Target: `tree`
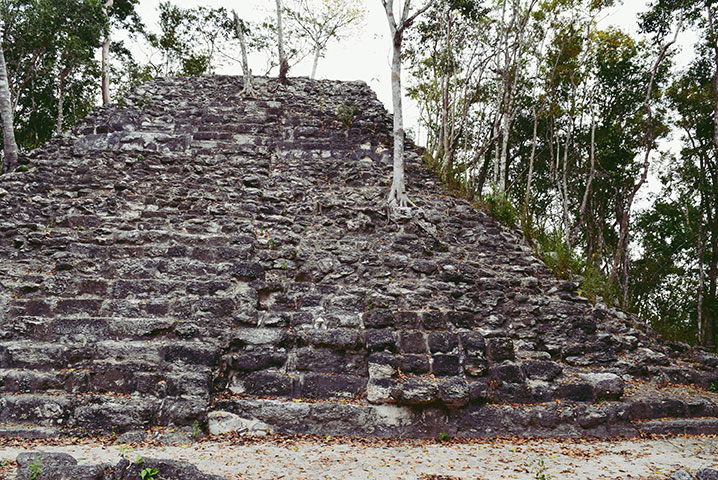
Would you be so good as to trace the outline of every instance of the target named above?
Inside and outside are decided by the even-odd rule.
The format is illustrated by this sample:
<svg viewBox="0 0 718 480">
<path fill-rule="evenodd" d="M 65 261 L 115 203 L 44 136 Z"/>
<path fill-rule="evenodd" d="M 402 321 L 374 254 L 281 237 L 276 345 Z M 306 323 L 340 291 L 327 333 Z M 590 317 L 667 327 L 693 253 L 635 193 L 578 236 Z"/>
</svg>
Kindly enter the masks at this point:
<svg viewBox="0 0 718 480">
<path fill-rule="evenodd" d="M 16 143 L 14 131 L 13 110 L 8 81 L 8 76 L 2 39 L 0 37 L 0 114 L 2 120 L 4 147 L 3 152 L 4 156 L 0 173 L 8 172 L 14 170 L 18 165 L 18 148 Z"/>
<path fill-rule="evenodd" d="M 391 208 L 401 207 L 405 208 L 412 204 L 406 193 L 406 187 L 404 161 L 404 153 L 405 133 L 403 124 L 401 76 L 401 53 L 403 39 L 406 29 L 410 27 L 416 18 L 430 7 L 434 0 L 430 0 L 412 14 L 410 12 L 411 0 L 406 0 L 400 13 L 398 23 L 394 11 L 394 0 L 381 0 L 386 13 L 392 40 L 392 52 L 391 77 L 393 108 L 393 139 L 394 143 L 393 178 L 387 204 Z"/>
<path fill-rule="evenodd" d="M 244 87 L 242 92 L 246 95 L 253 95 L 252 76 L 251 71 L 249 67 L 247 53 L 247 48 L 245 36 L 247 29 L 246 23 L 239 19 L 236 11 L 232 10 L 235 32 L 236 35 L 240 42 L 241 53 L 242 57 L 242 64 Z"/>
<path fill-rule="evenodd" d="M 277 36 L 278 51 L 279 71 L 279 79 L 280 83 L 285 84 L 287 83 L 287 74 L 289 70 L 289 63 L 285 53 L 282 20 L 282 5 L 281 0 L 276 0 Z"/>
<path fill-rule="evenodd" d="M 140 0 L 104 0 L 102 7 L 103 14 L 106 24 L 101 47 L 101 85 L 102 101 L 103 105 L 109 104 L 111 100 L 110 89 L 110 54 L 112 49 L 111 32 L 113 25 L 121 25 L 126 30 L 131 33 L 141 32 L 144 28 L 136 12 L 135 8 Z"/>
<path fill-rule="evenodd" d="M 685 134 L 688 148 L 684 149 L 685 156 L 698 164 L 700 175 L 694 176 L 694 198 L 700 198 L 700 220 L 696 223 L 699 248 L 697 252 L 699 278 L 695 285 L 695 294 L 698 305 L 696 317 L 697 327 L 696 331 L 698 344 L 715 345 L 718 329 L 718 249 L 718 215 L 714 215 L 712 205 L 718 197 L 718 188 L 711 190 L 710 185 L 718 183 L 714 172 L 718 157 L 718 31 L 716 5 L 713 0 L 653 0 L 649 9 L 641 18 L 641 29 L 658 37 L 665 36 L 676 23 L 686 23 L 698 29 L 703 41 L 698 49 L 699 55 L 689 70 L 699 75 L 692 79 L 681 79 L 684 95 L 694 91 L 693 101 L 682 101 L 677 104 L 683 112 L 692 116 L 706 118 L 696 113 L 701 109 L 692 102 L 700 98 L 706 106 L 710 105 L 711 127 L 699 129 L 678 121 Z M 699 95 L 698 91 L 706 87 L 705 80 L 710 76 L 710 96 Z M 704 150 L 706 137 L 710 139 L 711 153 Z M 705 283 L 707 273 L 707 289 Z"/>
<path fill-rule="evenodd" d="M 427 150 L 436 163 L 438 172 L 442 179 L 454 186 L 458 186 L 464 177 L 470 174 L 486 143 L 491 143 L 486 134 L 487 124 L 491 124 L 492 112 L 484 108 L 485 93 L 482 89 L 492 55 L 490 46 L 492 40 L 486 32 L 488 22 L 485 16 L 485 11 L 476 0 L 452 0 L 448 2 L 436 3 L 426 12 L 422 21 L 408 33 L 404 55 L 412 74 L 413 83 L 408 89 L 409 96 L 418 101 L 421 109 L 420 121 L 428 129 Z"/>
<path fill-rule="evenodd" d="M 113 0 L 106 0 L 103 8 L 103 12 L 108 22 L 108 26 L 105 33 L 102 44 L 101 63 L 102 61 L 102 83 L 101 87 L 102 93 L 102 101 L 103 105 L 107 105 L 110 103 L 109 80 L 109 53 L 110 47 L 109 24 L 109 11 L 113 6 Z"/>
<path fill-rule="evenodd" d="M 159 56 L 157 60 L 153 54 L 149 61 L 155 76 L 170 76 L 174 75 L 199 76 L 212 72 L 215 66 L 216 57 L 221 42 L 235 34 L 234 24 L 225 8 L 217 8 L 199 7 L 182 9 L 167 1 L 159 3 L 160 22 L 160 33 L 145 32 L 146 40 Z"/>
<path fill-rule="evenodd" d="M 95 0 L 5 0 L 0 3 L 0 17 L 4 23 L 3 33 L 5 62 L 8 80 L 16 138 L 19 149 L 28 149 L 36 147 L 88 112 L 95 102 L 93 87 L 99 78 L 99 73 L 94 55 L 106 23 L 99 2 Z"/>
<path fill-rule="evenodd" d="M 52 68 L 57 84 L 57 112 L 54 132 L 57 135 L 61 134 L 65 125 L 65 103 L 68 87 L 71 87 L 72 81 L 85 76 L 94 76 L 96 72 L 96 62 L 94 58 L 95 49 L 99 46 L 104 28 L 104 15 L 96 2 L 88 1 L 64 0 L 40 1 L 40 8 L 43 13 L 40 26 L 43 31 L 54 32 L 53 45 L 48 54 L 47 62 Z"/>
<path fill-rule="evenodd" d="M 363 18 L 365 13 L 357 0 L 294 0 L 291 8 L 285 9 L 288 19 L 296 23 L 303 34 L 311 43 L 314 55 L 311 78 L 315 78 L 319 59 L 323 54 L 329 42 L 333 39 L 340 40 L 349 32 L 350 27 L 358 24 Z"/>
<path fill-rule="evenodd" d="M 670 157 L 660 169 L 663 188 L 654 204 L 639 217 L 641 256 L 633 261 L 632 268 L 634 277 L 631 287 L 641 314 L 652 322 L 656 329 L 674 338 L 703 345 L 715 345 L 718 332 L 718 301 L 715 290 L 718 274 L 718 171 L 713 141 L 714 131 L 713 79 L 715 70 L 711 44 L 705 42 L 697 47 L 696 57 L 672 84 L 667 93 L 675 114 L 675 125 L 682 133 L 682 149 L 679 155 Z"/>
<path fill-rule="evenodd" d="M 505 195 L 508 170 L 507 166 L 509 141 L 511 125 L 516 115 L 516 90 L 520 77 L 520 71 L 527 45 L 527 26 L 538 0 L 527 0 L 525 5 L 521 0 L 512 0 L 511 8 L 507 19 L 507 0 L 503 0 L 499 25 L 500 39 L 500 46 L 496 61 L 496 68 L 501 73 L 500 92 L 497 102 L 501 107 L 501 125 L 500 129 L 502 137 L 499 159 L 495 166 L 494 185 L 500 195 Z"/>
</svg>

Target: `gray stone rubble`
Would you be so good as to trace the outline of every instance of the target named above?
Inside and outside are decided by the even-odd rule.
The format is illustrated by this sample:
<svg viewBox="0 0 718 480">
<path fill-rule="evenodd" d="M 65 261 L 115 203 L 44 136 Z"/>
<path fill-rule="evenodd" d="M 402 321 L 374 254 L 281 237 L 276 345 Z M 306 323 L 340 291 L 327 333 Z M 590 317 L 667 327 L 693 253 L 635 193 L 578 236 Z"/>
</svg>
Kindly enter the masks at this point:
<svg viewBox="0 0 718 480">
<path fill-rule="evenodd" d="M 17 458 L 17 480 L 43 479 L 62 480 L 134 480 L 145 477 L 141 475 L 144 470 L 151 472 L 156 470 L 156 478 L 166 480 L 224 480 L 224 477 L 201 473 L 195 466 L 183 461 L 143 458 L 122 459 L 115 465 L 108 464 L 90 465 L 78 465 L 77 461 L 73 456 L 63 453 L 29 452 L 20 454 Z"/>
</svg>

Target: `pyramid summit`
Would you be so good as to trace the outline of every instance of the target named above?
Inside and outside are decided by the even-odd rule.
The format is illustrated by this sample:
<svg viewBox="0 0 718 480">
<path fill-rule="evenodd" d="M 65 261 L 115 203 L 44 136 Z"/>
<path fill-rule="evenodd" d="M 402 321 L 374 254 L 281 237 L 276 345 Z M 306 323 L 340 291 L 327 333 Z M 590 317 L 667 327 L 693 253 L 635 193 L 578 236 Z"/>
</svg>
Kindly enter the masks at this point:
<svg viewBox="0 0 718 480">
<path fill-rule="evenodd" d="M 563 436 L 633 436 L 648 433 L 718 433 L 718 358 L 702 350 L 660 339 L 637 318 L 580 297 L 576 283 L 557 280 L 520 237 L 466 202 L 447 193 L 410 148 L 407 177 L 416 207 L 408 217 L 388 218 L 384 203 L 390 182 L 391 121 L 367 84 L 294 78 L 286 88 L 270 78 L 256 78 L 256 96 L 243 97 L 241 76 L 158 79 L 135 89 L 121 107 L 103 107 L 28 156 L 29 170 L 0 176 L 0 434 L 51 435 L 64 432 L 113 433 L 160 426 L 208 425 L 210 432 L 276 432 L 410 437 L 524 435 Z"/>
</svg>

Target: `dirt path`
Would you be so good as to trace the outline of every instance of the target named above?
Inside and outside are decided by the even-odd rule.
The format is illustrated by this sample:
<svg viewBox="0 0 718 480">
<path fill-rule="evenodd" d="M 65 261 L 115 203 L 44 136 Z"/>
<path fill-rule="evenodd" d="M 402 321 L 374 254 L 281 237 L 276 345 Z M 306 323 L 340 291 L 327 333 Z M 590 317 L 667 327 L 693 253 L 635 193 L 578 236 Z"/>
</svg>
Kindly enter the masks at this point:
<svg viewBox="0 0 718 480">
<path fill-rule="evenodd" d="M 122 453 L 133 460 L 137 456 L 180 459 L 191 462 L 202 470 L 235 479 L 267 480 L 272 479 L 393 479 L 414 480 L 426 475 L 444 475 L 468 480 L 485 479 L 538 479 L 542 472 L 554 480 L 563 479 L 643 479 L 664 478 L 683 466 L 693 471 L 703 467 L 718 467 L 718 438 L 714 436 L 665 438 L 648 440 L 594 441 L 505 440 L 457 442 L 346 439 L 328 438 L 282 437 L 274 436 L 261 439 L 231 438 L 204 441 L 190 445 L 158 446 L 143 444 L 132 448 L 87 441 L 76 445 L 63 445 L 55 441 L 53 445 L 34 444 L 0 446 L 0 461 L 12 462 L 21 451 L 38 450 L 70 453 L 82 463 L 117 463 Z M 0 478 L 12 478 L 10 464 L 0 471 Z"/>
</svg>

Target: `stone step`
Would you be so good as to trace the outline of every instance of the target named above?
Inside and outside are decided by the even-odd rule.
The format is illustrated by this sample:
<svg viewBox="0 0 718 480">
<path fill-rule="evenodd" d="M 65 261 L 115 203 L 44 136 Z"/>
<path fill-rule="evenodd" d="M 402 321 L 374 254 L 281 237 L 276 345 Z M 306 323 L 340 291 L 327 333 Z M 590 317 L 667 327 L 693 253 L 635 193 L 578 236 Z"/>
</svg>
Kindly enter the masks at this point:
<svg viewBox="0 0 718 480">
<path fill-rule="evenodd" d="M 186 365 L 192 365 L 194 373 L 216 366 L 219 359 L 220 348 L 210 343 L 192 341 L 170 340 L 136 341 L 125 341 L 105 340 L 97 342 L 46 342 L 23 340 L 22 341 L 0 342 L 0 368 L 45 370 L 80 369 L 122 368 L 153 372 L 175 367 L 180 368 Z"/>
<path fill-rule="evenodd" d="M 144 429 L 158 425 L 192 425 L 196 421 L 201 421 L 209 405 L 209 399 L 205 397 L 187 396 L 160 399 L 155 397 L 144 395 L 102 395 L 92 394 L 80 395 L 61 393 L 52 394 L 0 394 L 0 425 L 49 427 L 80 428 L 89 433 L 121 433 L 129 430 Z"/>
<path fill-rule="evenodd" d="M 208 369 L 198 369 L 198 372 L 166 371 L 143 372 L 127 366 L 107 366 L 99 364 L 85 369 L 46 370 L 42 371 L 25 369 L 0 369 L 0 392 L 15 393 L 61 393 L 84 394 L 90 393 L 105 394 L 125 394 L 138 393 L 160 398 L 189 395 L 207 398 L 211 392 L 212 375 Z"/>
<path fill-rule="evenodd" d="M 372 405 L 332 401 L 306 402 L 301 401 L 289 402 L 278 400 L 255 398 L 229 398 L 217 400 L 208 416 L 209 428 L 212 433 L 235 431 L 242 433 L 255 433 L 265 432 L 299 434 L 365 436 L 407 438 L 425 437 L 436 438 L 443 433 L 453 437 L 488 437 L 518 435 L 557 438 L 592 437 L 634 437 L 646 434 L 714 434 L 718 433 L 718 410 L 711 416 L 690 418 L 670 417 L 659 420 L 638 421 L 629 414 L 632 407 L 631 402 L 615 402 L 587 405 L 567 402 L 532 405 L 490 405 L 470 406 L 458 409 L 427 407 L 420 409 L 390 405 Z"/>
<path fill-rule="evenodd" d="M 174 329 L 178 322 L 176 318 L 166 317 L 169 307 L 158 303 L 150 304 L 139 301 L 132 304 L 125 302 L 114 302 L 113 307 L 113 317 L 90 317 L 86 318 L 22 316 L 14 318 L 3 323 L 0 333 L 4 339 L 19 339 L 43 341 L 76 342 L 84 343 L 105 340 L 141 340 L 174 338 Z M 131 316 L 145 313 L 143 317 Z"/>
<path fill-rule="evenodd" d="M 22 425 L 18 424 L 4 423 L 0 423 L 0 437 L 5 438 L 41 439 L 55 439 L 62 438 L 66 436 L 84 436 L 86 432 L 73 432 L 67 429 L 60 428 L 46 427 L 30 424 Z"/>
</svg>

